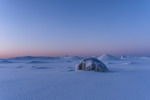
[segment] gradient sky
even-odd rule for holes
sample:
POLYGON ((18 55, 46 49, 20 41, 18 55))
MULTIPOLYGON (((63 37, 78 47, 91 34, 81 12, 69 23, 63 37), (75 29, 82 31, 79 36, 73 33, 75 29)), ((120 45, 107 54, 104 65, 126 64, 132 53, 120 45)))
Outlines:
POLYGON ((104 53, 107 53, 118 56, 119 55, 145 55, 150 56, 150 0, 0 0, 0 57, 27 56, 27 55, 34 56, 61 56, 65 55, 88 56, 98 56, 104 53))

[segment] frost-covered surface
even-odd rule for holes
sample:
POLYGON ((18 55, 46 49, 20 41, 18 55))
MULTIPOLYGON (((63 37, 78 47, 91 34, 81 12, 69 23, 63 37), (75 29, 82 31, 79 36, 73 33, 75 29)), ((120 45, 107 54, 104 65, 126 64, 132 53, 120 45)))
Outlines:
MULTIPOLYGON (((75 65, 81 60, 76 59, 72 60, 73 59, 39 59, 41 60, 35 59, 29 59, 31 60, 23 59, 19 60, 15 59, 7 60, 14 63, 6 63, 0 62, 0 100, 150 100, 150 94, 149 96, 150 90, 150 59, 147 57, 140 58, 136 58, 132 59, 132 58, 128 59, 128 58, 120 60, 114 61, 105 61, 106 66, 112 71, 104 73, 96 72, 92 71, 92 72, 74 72, 75 65), (46 63, 29 63, 35 60, 41 62, 48 62, 46 63)), ((2 58, 0 61, 3 61, 2 58)))

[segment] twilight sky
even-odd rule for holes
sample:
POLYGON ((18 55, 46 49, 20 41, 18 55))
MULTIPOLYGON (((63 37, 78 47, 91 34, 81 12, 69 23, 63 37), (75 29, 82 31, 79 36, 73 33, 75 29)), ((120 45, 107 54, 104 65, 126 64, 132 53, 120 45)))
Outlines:
POLYGON ((118 56, 119 55, 146 55, 150 56, 150 0, 0 0, 0 58, 3 58, 17 56, 28 56, 26 55, 35 56, 55 56, 72 55, 81 56, 98 56, 104 53, 107 53, 118 56))

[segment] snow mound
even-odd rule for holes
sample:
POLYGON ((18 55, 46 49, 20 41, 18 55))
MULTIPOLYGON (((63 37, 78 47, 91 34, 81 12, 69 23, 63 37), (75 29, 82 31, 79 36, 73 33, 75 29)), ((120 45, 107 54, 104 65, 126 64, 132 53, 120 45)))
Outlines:
POLYGON ((23 65, 20 65, 15 68, 23 68, 23 65))
POLYGON ((85 71, 92 71, 92 70, 100 72, 104 72, 108 71, 108 69, 105 65, 105 64, 101 62, 101 61, 96 58, 86 58, 82 60, 76 65, 75 70, 78 71, 80 70, 85 71))
POLYGON ((63 56, 61 57, 60 58, 60 59, 69 60, 81 60, 81 57, 75 56, 63 56))
POLYGON ((21 57, 17 57, 9 58, 9 60, 80 60, 83 58, 76 56, 66 56, 54 57, 40 56, 25 56, 21 57))
POLYGON ((113 62, 108 62, 105 64, 116 64, 113 62))
POLYGON ((40 63, 47 63, 49 62, 39 61, 33 61, 29 62, 29 64, 33 64, 40 63))
POLYGON ((119 58, 113 56, 108 54, 103 54, 102 56, 98 57, 99 60, 104 61, 115 60, 119 60, 119 58))
POLYGON ((28 56, 24 56, 22 57, 16 57, 10 58, 8 59, 15 60, 32 60, 37 58, 38 57, 28 56))
POLYGON ((37 57, 31 56, 24 56, 22 57, 16 57, 10 58, 8 59, 15 60, 50 60, 59 59, 59 57, 53 57, 39 56, 35 56, 37 57))
POLYGON ((48 67, 42 67, 36 66, 32 66, 32 69, 48 69, 48 67))
POLYGON ((149 60, 150 60, 150 57, 140 57, 140 59, 149 60))
POLYGON ((128 55, 125 55, 121 56, 121 59, 132 59, 135 58, 133 59, 138 58, 140 57, 136 56, 128 55))
POLYGON ((122 64, 131 65, 140 64, 136 62, 131 62, 133 61, 124 63, 122 64))
POLYGON ((1 61, 0 62, 1 63, 14 63, 8 60, 3 60, 1 61))

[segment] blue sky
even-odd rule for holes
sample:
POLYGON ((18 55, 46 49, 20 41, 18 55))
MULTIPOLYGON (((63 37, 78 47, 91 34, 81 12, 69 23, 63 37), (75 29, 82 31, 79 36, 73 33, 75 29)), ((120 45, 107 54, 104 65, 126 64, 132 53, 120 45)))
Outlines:
POLYGON ((104 53, 107 53, 118 56, 121 55, 146 55, 150 56, 150 27, 150 0, 0 0, 0 29, 0 57, 25 56, 29 55, 34 56, 61 56, 65 55, 88 56, 98 56, 104 53))

